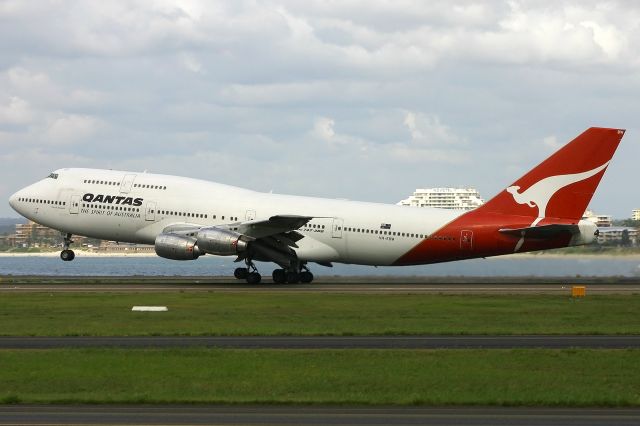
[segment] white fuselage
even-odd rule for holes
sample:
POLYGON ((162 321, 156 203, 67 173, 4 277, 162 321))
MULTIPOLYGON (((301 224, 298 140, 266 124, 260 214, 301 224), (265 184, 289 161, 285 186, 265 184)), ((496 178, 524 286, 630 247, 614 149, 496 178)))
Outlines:
POLYGON ((153 244, 157 236, 169 225, 185 223, 203 226, 228 226, 253 220, 264 220, 277 215, 297 215, 314 217, 309 223, 296 231, 305 237, 298 241, 297 256, 301 261, 349 263, 371 265, 391 265, 435 231, 461 215, 462 211, 404 207, 393 205, 263 193, 201 180, 175 176, 94 169, 60 169, 51 176, 21 190, 11 197, 11 206, 23 216, 33 221, 66 233, 122 242, 153 244))

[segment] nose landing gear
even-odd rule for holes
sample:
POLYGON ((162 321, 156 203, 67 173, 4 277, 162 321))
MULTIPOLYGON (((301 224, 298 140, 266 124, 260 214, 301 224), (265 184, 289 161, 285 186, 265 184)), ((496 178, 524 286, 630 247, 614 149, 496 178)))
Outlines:
POLYGON ((74 251, 69 249, 70 244, 74 242, 71 240, 72 234, 68 233, 64 235, 63 250, 61 251, 60 256, 61 260, 66 261, 70 261, 74 260, 75 256, 75 255, 74 251))

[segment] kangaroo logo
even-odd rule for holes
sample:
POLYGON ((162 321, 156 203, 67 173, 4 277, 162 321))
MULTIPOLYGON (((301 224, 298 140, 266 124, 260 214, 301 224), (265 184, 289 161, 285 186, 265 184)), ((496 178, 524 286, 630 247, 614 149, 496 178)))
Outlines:
POLYGON ((551 176, 543 179, 534 184, 522 193, 519 192, 520 186, 515 185, 507 188, 506 191, 510 193, 518 204, 525 204, 532 208, 537 206, 538 210, 538 216, 530 226, 536 226, 540 221, 546 217, 546 209, 550 200, 558 191, 567 186, 587 179, 597 174, 608 166, 609 160, 602 165, 591 170, 580 173, 563 175, 551 176))

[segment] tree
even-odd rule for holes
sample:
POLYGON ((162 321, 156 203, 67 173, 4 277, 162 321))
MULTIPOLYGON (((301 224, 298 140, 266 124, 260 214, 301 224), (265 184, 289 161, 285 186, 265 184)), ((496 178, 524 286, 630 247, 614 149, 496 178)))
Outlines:
POLYGON ((622 232, 620 243, 621 246, 626 247, 630 246, 631 245, 631 241, 629 237, 629 233, 628 229, 624 229, 622 232))

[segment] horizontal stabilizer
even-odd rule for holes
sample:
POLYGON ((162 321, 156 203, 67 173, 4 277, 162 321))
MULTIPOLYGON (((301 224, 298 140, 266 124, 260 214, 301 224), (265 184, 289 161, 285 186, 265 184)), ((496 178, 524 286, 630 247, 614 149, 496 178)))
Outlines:
POLYGON ((548 224, 550 225, 545 225, 533 227, 517 228, 504 228, 499 230, 499 232, 519 237, 525 236, 529 238, 536 238, 543 239, 555 237, 557 235, 564 232, 568 232, 572 234, 580 233, 578 225, 564 224, 548 224))

